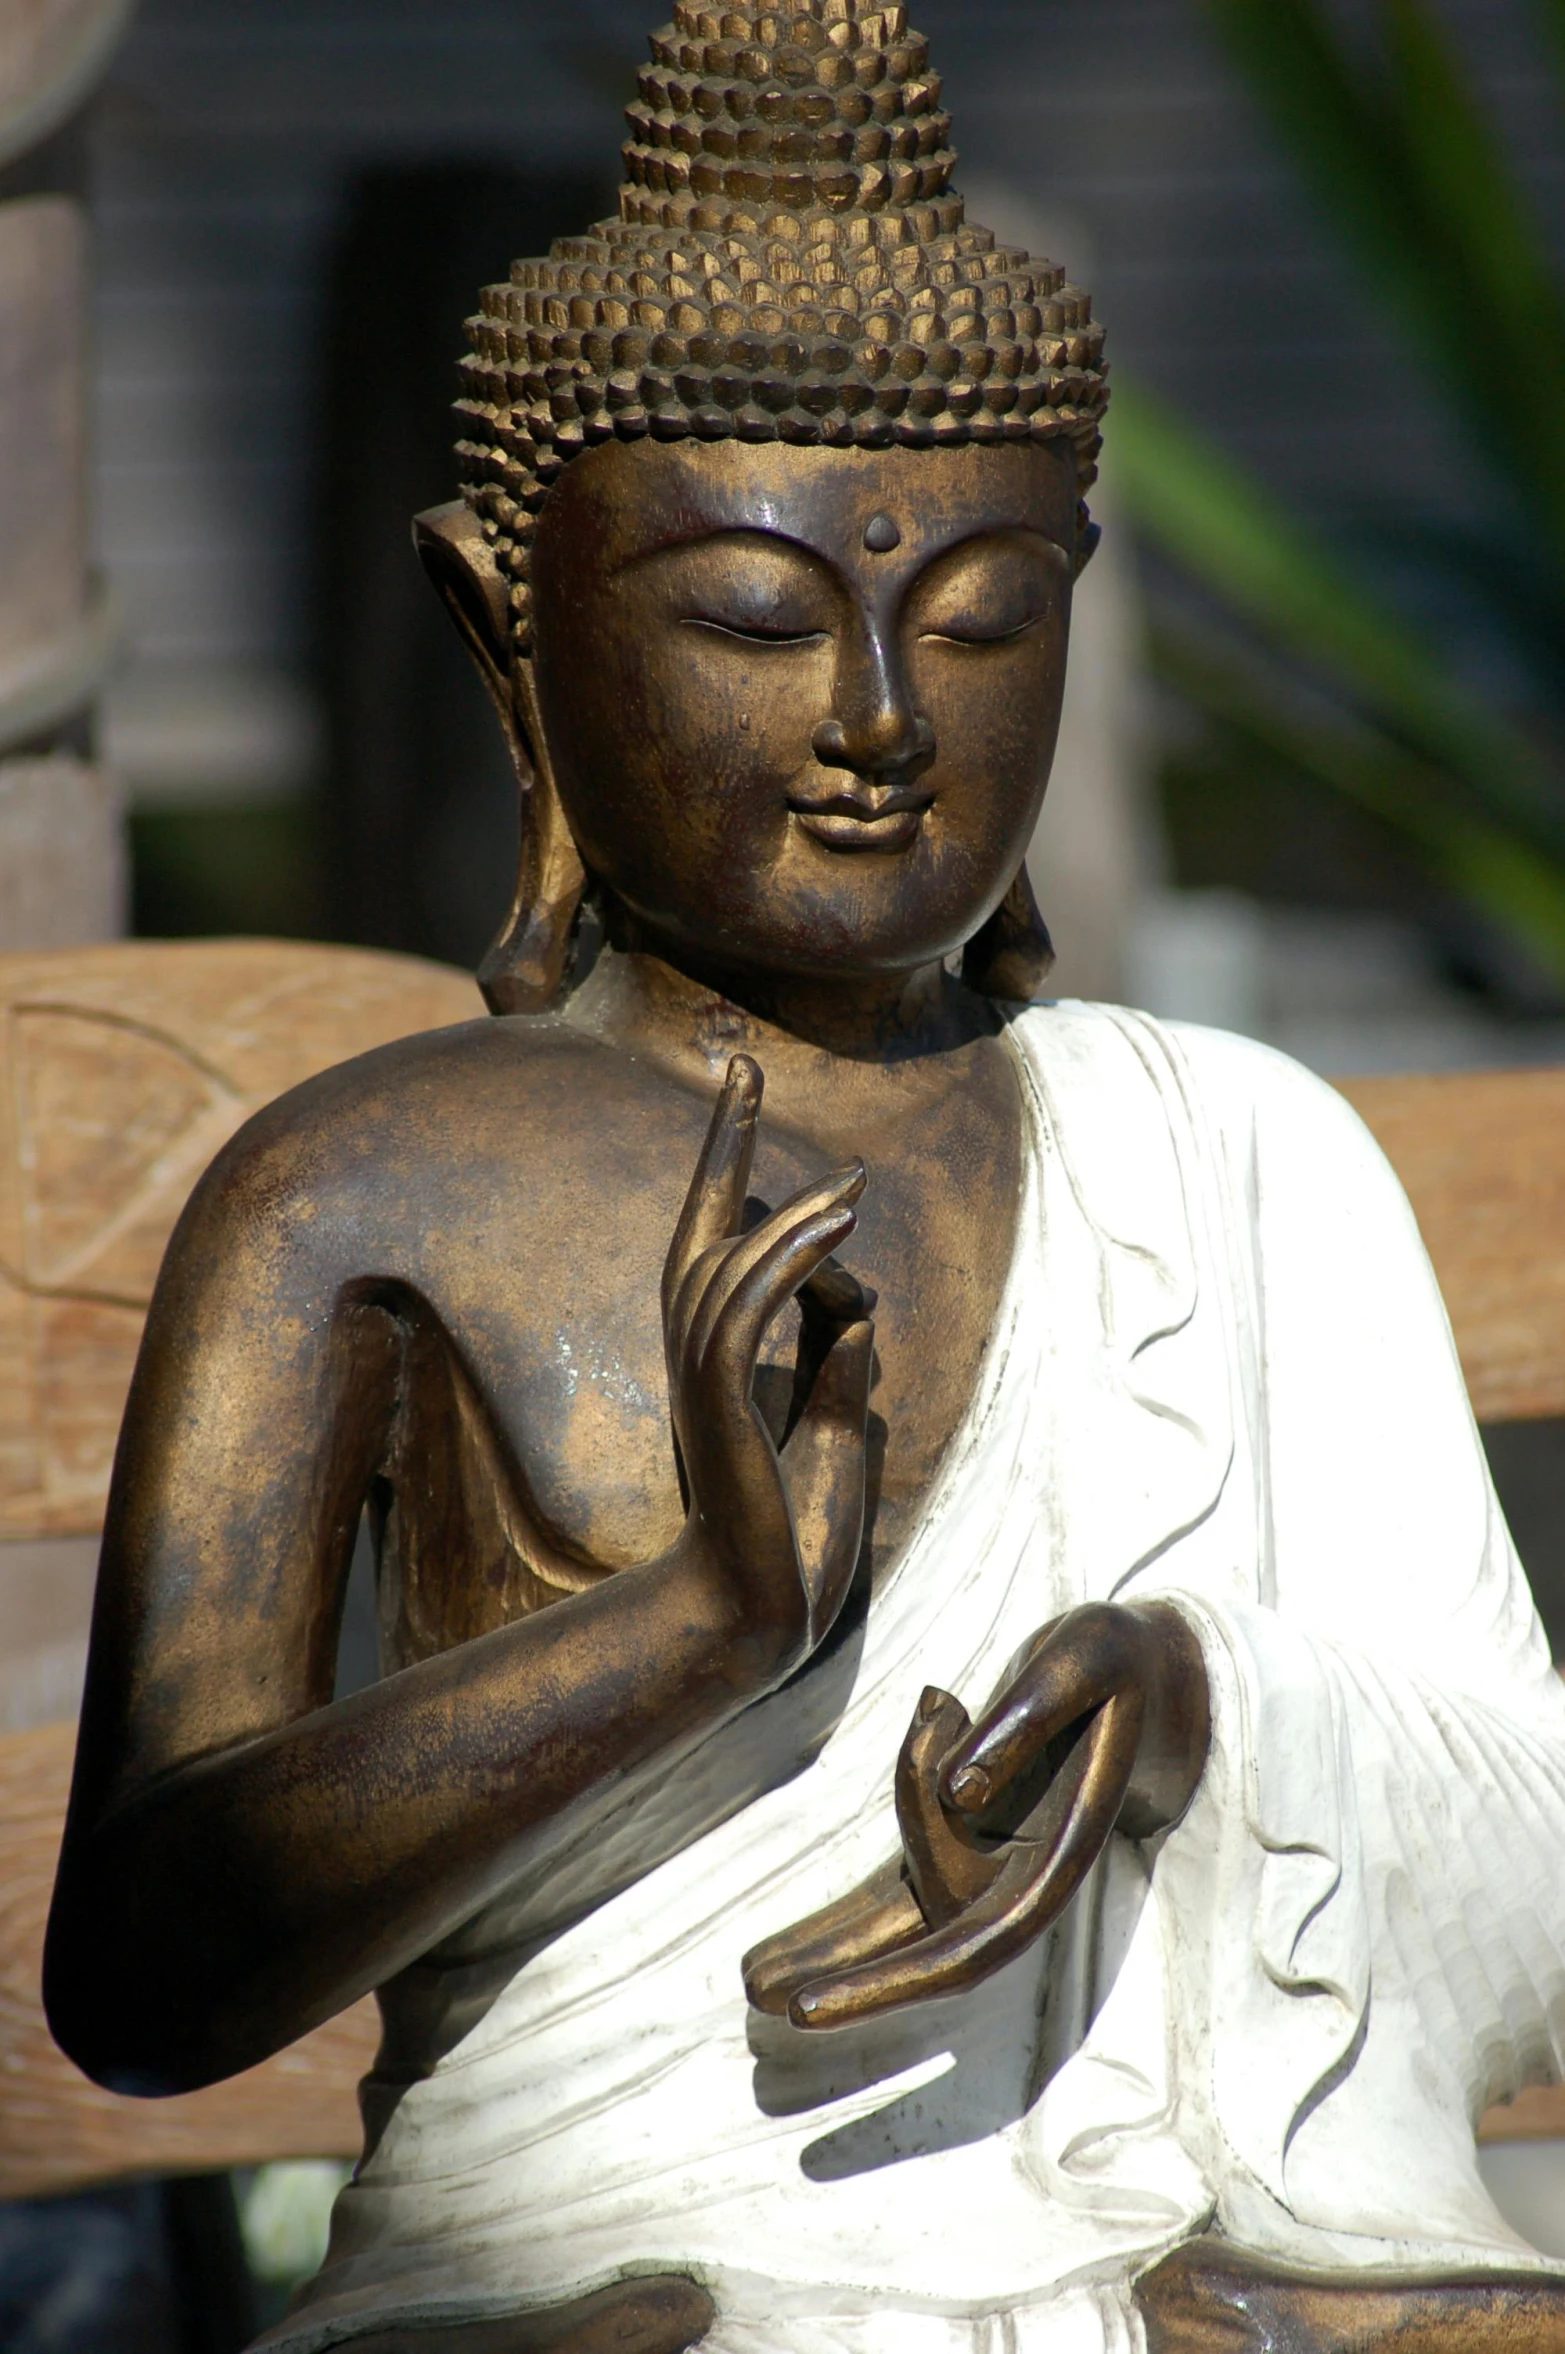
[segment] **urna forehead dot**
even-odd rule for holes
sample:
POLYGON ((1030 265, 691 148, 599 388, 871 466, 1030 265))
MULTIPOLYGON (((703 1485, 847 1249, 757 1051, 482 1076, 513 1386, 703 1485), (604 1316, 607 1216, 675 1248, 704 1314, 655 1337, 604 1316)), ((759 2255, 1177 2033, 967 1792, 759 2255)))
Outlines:
POLYGON ((887 554, 895 551, 902 543, 902 532, 894 518, 883 510, 870 517, 864 531, 864 546, 872 553, 887 554))

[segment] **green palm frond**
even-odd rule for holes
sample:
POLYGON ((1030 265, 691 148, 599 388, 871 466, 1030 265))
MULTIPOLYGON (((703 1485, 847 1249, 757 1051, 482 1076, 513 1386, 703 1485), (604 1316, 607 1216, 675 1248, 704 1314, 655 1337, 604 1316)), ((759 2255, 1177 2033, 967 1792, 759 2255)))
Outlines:
MULTIPOLYGON (((1152 638, 1157 673, 1203 719, 1230 771, 1250 758, 1258 773, 1304 778, 1395 829, 1426 870, 1523 940, 1550 973, 1565 984, 1565 470, 1565 288, 1459 55, 1429 0, 1375 0, 1374 40, 1350 40, 1320 0, 1204 0, 1211 18, 1315 201, 1407 346, 1450 424, 1453 468, 1479 460, 1504 490, 1483 530, 1382 515, 1382 541, 1438 570, 1473 632, 1529 697, 1525 726, 1474 665, 1466 674, 1371 582, 1361 546, 1329 543, 1203 436, 1134 385, 1116 393, 1114 454, 1128 506, 1148 537, 1231 612, 1236 627, 1204 631, 1172 613, 1159 614, 1152 638)), ((1565 0, 1535 0, 1557 54, 1565 93, 1565 0)))
POLYGON ((1153 674, 1213 723, 1239 766, 1252 776, 1273 767, 1306 780, 1391 828, 1409 844, 1422 868, 1436 883, 1475 904, 1502 930, 1523 941, 1546 973, 1565 984, 1565 868, 1472 805, 1448 771, 1408 750, 1372 722, 1302 691, 1286 672, 1253 651, 1172 611, 1158 610, 1147 635, 1153 674))
POLYGON ((1118 477, 1137 519, 1175 561, 1229 602, 1248 624, 1325 675, 1440 770, 1463 780, 1482 804, 1539 848, 1565 861, 1565 814, 1553 775, 1525 735, 1451 678, 1449 667, 1401 619, 1356 582, 1321 541, 1241 469, 1141 389, 1119 386, 1115 404, 1115 455, 1118 477))
MULTIPOLYGON (((1379 0, 1380 57, 1355 56, 1316 0, 1206 0, 1213 20, 1317 202, 1420 359, 1435 389, 1511 486, 1522 519, 1545 527, 1565 571, 1565 304, 1543 240, 1442 26, 1425 0, 1379 0)), ((1565 20, 1565 0, 1547 0, 1555 19, 1565 20)))

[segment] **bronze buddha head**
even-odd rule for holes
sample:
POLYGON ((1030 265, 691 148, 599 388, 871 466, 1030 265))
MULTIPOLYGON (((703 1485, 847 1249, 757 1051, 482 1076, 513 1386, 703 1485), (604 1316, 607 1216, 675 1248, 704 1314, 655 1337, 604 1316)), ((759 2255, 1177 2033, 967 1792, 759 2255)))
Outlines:
POLYGON ((1095 475, 1106 389, 1091 302, 1062 275, 966 221, 927 50, 900 7, 861 0, 750 0, 720 9, 680 0, 632 107, 619 214, 485 291, 463 374, 463 502, 419 520, 419 546, 479 661, 513 743, 523 787, 523 853, 515 905, 480 977, 496 1011, 542 1008, 570 989, 578 911, 589 892, 603 901, 612 929, 684 966, 830 977, 927 966, 966 946, 966 977, 999 997, 1035 995, 1050 956, 1022 863, 1047 783, 1062 695, 1071 585, 1095 538, 1082 497, 1095 475))

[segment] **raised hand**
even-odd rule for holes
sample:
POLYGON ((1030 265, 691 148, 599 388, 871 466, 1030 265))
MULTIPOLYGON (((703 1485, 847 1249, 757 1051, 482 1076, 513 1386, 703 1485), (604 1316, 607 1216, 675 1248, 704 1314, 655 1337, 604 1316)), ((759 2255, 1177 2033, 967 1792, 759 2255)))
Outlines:
POLYGON ((714 1583, 733 1606, 732 1673, 740 1687, 762 1689, 790 1673, 828 1631, 840 1610, 856 1566, 863 1532, 866 1425, 874 1341, 866 1293, 830 1256, 853 1229, 866 1174, 860 1162, 805 1187, 747 1232, 742 1231, 763 1083, 757 1064, 739 1056, 731 1064, 665 1264, 662 1295, 669 1392, 690 1511, 679 1549, 692 1573, 714 1583), (801 1370, 809 1389, 781 1456, 753 1400, 757 1356, 767 1330, 788 1299, 798 1297, 804 1321, 801 1370))
POLYGON ((837 1905, 754 1949, 745 1962, 746 1987, 755 2006, 815 2029, 835 2027, 977 1984, 1014 1958, 1060 1917, 1115 1828, 1141 1839, 1179 1818, 1198 1785, 1210 1737, 1209 1694, 1200 1647, 1186 1622, 1170 1604, 1084 1605, 1041 1632, 975 1727, 951 1695, 928 1689, 898 1760, 896 1802, 904 1856, 837 1905))

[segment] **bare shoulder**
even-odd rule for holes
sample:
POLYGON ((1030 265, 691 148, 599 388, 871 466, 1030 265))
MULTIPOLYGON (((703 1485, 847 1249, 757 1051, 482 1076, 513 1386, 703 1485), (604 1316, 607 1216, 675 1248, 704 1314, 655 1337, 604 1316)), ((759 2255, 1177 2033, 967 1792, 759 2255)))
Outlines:
POLYGON ((321 1073, 262 1108, 223 1148, 198 1186, 176 1237, 175 1257, 240 1248, 269 1255, 295 1242, 306 1259, 344 1271, 350 1260, 406 1265, 414 1254, 426 1260, 443 1235, 504 1221, 511 1249, 591 1202, 644 1193, 664 1174, 676 1210, 712 1101, 657 1066, 556 1017, 480 1020, 395 1041, 321 1073))
POLYGON ((362 1181, 379 1172, 485 1161, 500 1147, 513 1170, 548 1165, 601 1148, 603 1130, 620 1116, 645 1115, 664 1100, 675 1122, 698 1114, 698 1099, 656 1067, 555 1017, 479 1020, 398 1040, 333 1067, 286 1092, 253 1116, 218 1156, 211 1173, 225 1185, 272 1187, 289 1178, 319 1182, 334 1172, 362 1181))

